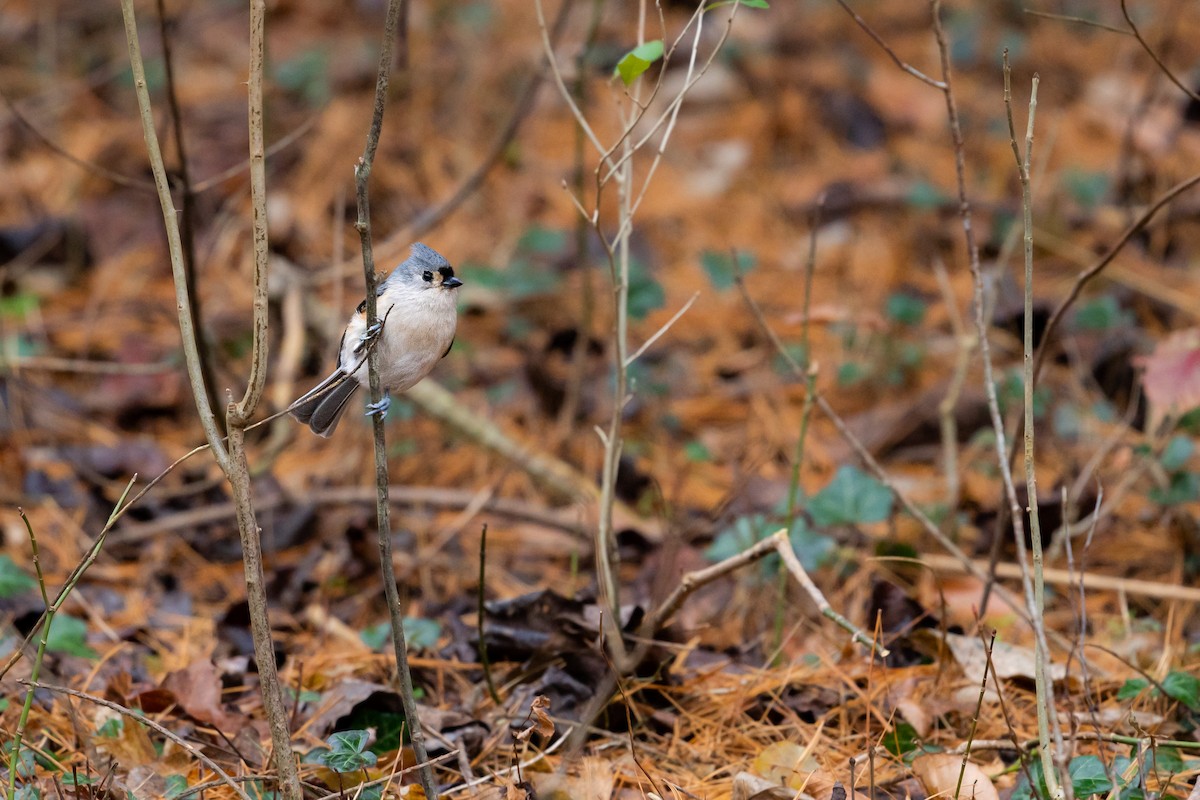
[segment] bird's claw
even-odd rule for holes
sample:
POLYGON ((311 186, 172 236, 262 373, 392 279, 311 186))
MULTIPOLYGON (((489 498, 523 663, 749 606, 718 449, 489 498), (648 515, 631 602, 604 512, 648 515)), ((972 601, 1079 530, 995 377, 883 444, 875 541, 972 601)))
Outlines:
POLYGON ((382 329, 383 326, 382 321, 377 321, 367 328, 359 338, 361 342, 365 343, 370 341, 376 337, 382 329))
POLYGON ((366 406, 366 417, 377 416, 381 418, 385 418, 390 407, 391 403, 390 394, 386 393, 378 403, 368 403, 366 406))

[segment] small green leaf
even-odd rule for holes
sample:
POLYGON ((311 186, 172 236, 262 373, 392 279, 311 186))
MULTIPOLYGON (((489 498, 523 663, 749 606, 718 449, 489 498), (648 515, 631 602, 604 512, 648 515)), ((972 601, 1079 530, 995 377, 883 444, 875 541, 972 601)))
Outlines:
POLYGON ((1117 699, 1122 700, 1129 700, 1135 698, 1149 687, 1149 682, 1144 679, 1138 678, 1126 680, 1117 692, 1117 699))
POLYGON ((685 456, 689 461, 698 462, 707 462, 712 460, 712 454, 704 443, 698 440, 692 440, 685 445, 684 450, 685 456))
POLYGON ((729 527, 720 532, 705 551, 705 557, 714 562, 721 561, 738 554, 755 544, 763 538, 767 524, 765 517, 759 514, 739 518, 729 527))
POLYGON ((123 719, 119 717, 114 717, 105 721, 96 731, 96 735, 100 737, 117 738, 121 735, 123 728, 123 719))
POLYGON ((815 570, 827 562, 832 556, 835 550, 835 541, 829 536, 818 532, 806 524, 803 518, 798 517, 793 523, 789 531, 789 540, 796 555, 807 570, 815 570))
POLYGON ((888 752, 897 757, 901 757, 916 749, 918 736, 916 729, 908 723, 902 721, 890 731, 886 732, 883 737, 883 746, 888 752))
POLYGON ((1082 755, 1071 760, 1068 770, 1069 775, 1074 791, 1074 796, 1080 800, 1093 795, 1106 793, 1112 788, 1112 784, 1108 777, 1103 763, 1100 758, 1094 755, 1082 755))
POLYGON ((1090 172, 1077 169, 1068 169, 1063 176, 1063 181, 1066 189, 1073 199, 1086 209, 1090 210, 1096 208, 1104 199, 1108 193, 1113 179, 1107 172, 1099 171, 1090 172))
MULTIPOLYGON (((37 758, 35 752, 26 746, 22 745, 19 752, 16 762, 16 771, 17 775, 23 778, 29 778, 35 776, 37 758)), ((7 757, 11 755, 11 750, 7 745, 4 749, 4 753, 7 763, 7 757)))
POLYGON ((566 230, 543 227, 535 224, 525 231, 517 243, 517 250, 528 254, 551 255, 560 253, 566 250, 570 242, 570 235, 566 230))
POLYGON ((370 738, 370 732, 366 730, 351 730, 334 733, 326 742, 331 748, 324 756, 324 764, 331 769, 340 773, 353 772, 377 764, 377 755, 366 748, 370 738))
POLYGON ((1191 437, 1183 435, 1175 435, 1168 443, 1164 449, 1160 461, 1162 467, 1169 472, 1173 472, 1182 468, 1190 459, 1194 450, 1194 444, 1191 437))
POLYGON ((1200 498, 1200 474, 1187 472, 1176 472, 1170 475, 1169 486, 1165 489, 1156 487, 1149 492, 1149 497, 1155 502, 1165 506, 1180 505, 1200 498))
POLYGON ((840 387, 849 387, 862 381, 868 376, 869 371, 863 364, 853 361, 846 361, 839 365, 836 376, 837 382, 840 387))
POLYGON ((651 64, 663 57, 664 50, 663 42, 659 40, 653 40, 642 44, 627 53, 618 63, 614 70, 614 77, 620 77, 625 86, 629 86, 648 69, 651 64))
POLYGON ((1121 308, 1116 298, 1111 295, 1102 295, 1081 306, 1074 316, 1073 321, 1073 327, 1080 331, 1106 331, 1128 326, 1134 323, 1133 315, 1121 308))
POLYGON ((1200 680, 1188 673, 1177 671, 1171 671, 1162 681, 1163 690, 1172 699, 1184 705, 1194 711, 1200 711, 1200 680))
POLYGON ((1163 776, 1170 775, 1175 775, 1185 770, 1185 764, 1180 752, 1176 747, 1157 746, 1147 751, 1147 769, 1158 773, 1163 776))
POLYGON ((164 790, 164 796, 169 800, 182 794, 189 788, 186 775, 174 774, 166 776, 164 781, 165 785, 164 790))
POLYGON ((47 634, 47 650, 86 658, 95 658, 98 654, 86 644, 87 626, 82 620, 63 613, 59 613, 54 616, 47 634))
POLYGON ((10 296, 0 297, 0 317, 23 317, 35 311, 41 306, 40 299, 35 293, 18 293, 10 296))
POLYGON ((0 599, 6 599, 11 598, 21 593, 36 588, 36 580, 20 569, 9 555, 3 553, 0 557, 0 599))
MULTIPOLYGON (((770 8, 767 0, 740 0, 739 5, 744 7, 764 9, 770 8)), ((719 0, 706 6, 705 11, 710 11, 716 8, 733 4, 739 0, 719 0)))
POLYGON ((665 292, 660 284, 649 274, 648 270, 637 268, 631 268, 630 273, 627 300, 628 315, 635 320, 642 320, 652 311, 662 307, 666 301, 665 292))
MULTIPOLYGON (((403 621, 406 644, 412 649, 429 649, 435 646, 441 633, 441 625, 433 620, 414 617, 405 617, 403 621)), ((391 639, 391 625, 389 620, 368 627, 359 632, 360 640, 370 648, 377 651, 389 646, 391 639)))
POLYGON ((832 481, 812 498, 808 506, 808 510, 815 524, 821 527, 837 525, 862 524, 882 521, 890 515, 892 507, 892 493, 886 486, 854 466, 848 465, 839 468, 832 481))
POLYGON ((700 263, 706 273, 713 288, 719 291, 724 291, 733 288, 738 271, 743 274, 751 270, 755 265, 755 259, 752 254, 740 251, 736 252, 736 270, 734 260, 728 253, 712 250, 704 250, 700 256, 700 263))
POLYGON ((887 298, 885 311, 886 315, 891 321, 901 324, 911 326, 919 325, 923 321, 926 311, 926 302, 920 298, 906 292, 895 292, 887 298))

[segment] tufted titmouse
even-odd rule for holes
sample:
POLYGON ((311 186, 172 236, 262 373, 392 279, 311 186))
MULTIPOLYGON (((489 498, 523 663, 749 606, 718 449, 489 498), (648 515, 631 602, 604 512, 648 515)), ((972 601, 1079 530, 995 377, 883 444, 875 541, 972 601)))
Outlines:
POLYGON ((368 415, 385 414, 391 401, 387 391, 404 392, 427 375, 441 358, 448 354, 454 340, 457 318, 455 289, 462 285, 448 261, 434 250, 420 243, 414 243, 408 258, 377 286, 377 310, 380 327, 369 331, 366 322, 366 301, 360 304, 342 336, 337 369, 327 378, 292 404, 291 414, 321 436, 328 437, 332 434, 350 399, 360 385, 368 387, 367 346, 377 334, 380 338, 377 344, 380 381, 386 393, 379 404, 368 404, 368 415))

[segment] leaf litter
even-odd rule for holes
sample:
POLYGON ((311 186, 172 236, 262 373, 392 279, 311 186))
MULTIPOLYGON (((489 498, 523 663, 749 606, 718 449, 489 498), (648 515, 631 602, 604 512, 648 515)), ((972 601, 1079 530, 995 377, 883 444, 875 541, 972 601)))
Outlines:
MULTIPOLYGON (((428 624, 413 661, 442 782, 462 795, 627 796, 924 796, 953 794, 964 743, 978 742, 959 795, 1021 797, 1030 784, 1014 755, 1036 737, 1028 629, 996 601, 984 613, 999 635, 989 695, 975 708, 987 651, 973 632, 979 583, 907 562, 937 549, 866 475, 826 419, 814 417, 799 474, 796 549, 833 606, 882 639, 896 658, 874 664, 763 564, 700 590, 598 717, 585 755, 562 744, 606 671, 587 537, 593 510, 570 503, 415 407, 398 403, 390 432, 396 485, 486 491, 529 512, 523 519, 406 500, 394 546, 400 579, 414 590, 405 613, 428 624), (478 522, 490 524, 482 629, 502 703, 487 697, 478 660, 478 522), (529 518, 561 511, 556 528, 529 518), (968 649, 948 658, 937 641, 968 649)), ((836 7, 740 9, 733 49, 682 121, 638 219, 635 342, 650 336, 697 290, 697 304, 636 364, 620 499, 670 532, 661 546, 632 527, 621 538, 627 631, 730 531, 750 541, 794 524, 785 517, 805 398, 731 287, 735 263, 786 347, 799 349, 806 327, 820 388, 904 490, 981 560, 996 539, 1006 562, 1014 548, 994 529, 999 493, 976 362, 955 411, 962 494, 947 508, 937 413, 958 344, 950 318, 967 310, 971 288, 953 206, 953 160, 940 96, 899 71, 836 7), (824 195, 810 315, 800 314, 808 220, 824 195), (951 277, 944 288, 928 265, 941 258, 951 277)), ((9 360, 0 391, 2 496, 30 513, 51 589, 76 565, 133 471, 147 479, 201 440, 181 374, 157 210, 145 192, 75 168, 10 120, 0 210, 0 333, 9 360)), ((1064 335, 1042 380, 1037 432, 1044 515, 1060 492, 1057 565, 1107 575, 1185 587, 1194 581, 1198 503, 1194 381, 1196 200, 1186 197, 1133 244, 1087 299, 1106 302, 1064 335), (1090 527, 1099 484, 1106 514, 1090 527), (1156 428, 1169 415, 1180 425, 1165 439, 1156 428)), ((1044 75, 1038 146, 1046 159, 1036 203, 1037 308, 1054 307, 1078 271, 1114 241, 1131 213, 1195 168, 1199 140, 1184 102, 1165 91, 1133 125, 1123 104, 1153 78, 1132 39, 968 3, 951 17, 958 100, 972 116, 965 156, 999 314, 994 340, 1006 416, 1019 409, 1019 289, 1003 260, 1019 214, 1007 142, 988 130, 1003 114, 991 48, 1013 43, 1017 87, 1035 69, 1044 75)), ((230 500, 214 466, 199 456, 169 476, 119 527, 54 628, 43 683, 66 685, 158 720, 233 774, 263 776, 267 762, 230 500)), ((608 310, 598 302, 586 330, 582 298, 606 285, 592 245, 575 251, 575 213, 557 186, 574 168, 573 123, 546 89, 498 169, 456 214, 428 236, 487 291, 465 296, 459 344, 436 374, 463 407, 590 475, 600 462, 591 427, 606 418, 608 310), (576 373, 586 383, 571 418, 562 416, 576 373)), ((369 452, 367 427, 347 425, 334 445, 303 437, 283 419, 253 444, 277 645, 292 713, 296 754, 328 792, 341 788, 320 755, 337 732, 372 731, 344 755, 379 751, 367 775, 382 779, 411 766, 385 645, 362 635, 383 620, 369 492, 369 452)), ((270 394, 280 408, 326 366, 359 278, 332 248, 339 219, 369 107, 372 59, 328 57, 374 46, 378 22, 368 13, 284 2, 273 16, 273 136, 318 122, 269 162, 274 254, 303 277, 299 325, 281 325, 270 394)), ((1191 740, 1198 693, 1188 646, 1197 636, 1192 604, 1054 584, 1045 619, 1058 635, 1053 664, 1069 673, 1058 708, 1082 733, 1070 769, 1077 798, 1119 787, 1182 797, 1199 765, 1188 748, 1163 744, 1147 770, 1137 745, 1083 734, 1191 740)), ((516 80, 537 65, 536 25, 524 4, 505 2, 413 19, 413 76, 382 149, 373 197, 385 260, 408 246, 385 236, 452 190, 489 142, 516 80)), ((33 82, 33 34, 9 40, 18 70, 1 78, 4 92, 73 154, 139 180, 145 158, 128 87, 116 79, 124 49, 114 20, 82 8, 51 23, 59 44, 54 83, 33 82)), ((54 777, 141 796, 173 796, 214 776, 194 753, 106 707, 43 689, 36 691, 21 778, 49 793, 54 777)), ((182 10, 175 43, 194 173, 211 176, 242 161, 241 18, 197 6, 182 10)), ((244 179, 235 175, 200 195, 201 306, 224 386, 238 386, 248 333, 248 234, 244 179)), ((10 652, 41 610, 24 529, 4 510, 0 643, 10 652)), ((935 74, 926 8, 878 3, 859 9, 899 54, 935 74)), ((615 14, 600 27, 611 59, 586 73, 597 111, 633 29, 615 14)), ((1189 8, 1163 24, 1177 64, 1196 56, 1200 18, 1189 8)), ((14 731, 29 667, 22 661, 4 678, 0 730, 14 731)), ((34 31, 42 18, 19 6, 11 30, 34 31)))

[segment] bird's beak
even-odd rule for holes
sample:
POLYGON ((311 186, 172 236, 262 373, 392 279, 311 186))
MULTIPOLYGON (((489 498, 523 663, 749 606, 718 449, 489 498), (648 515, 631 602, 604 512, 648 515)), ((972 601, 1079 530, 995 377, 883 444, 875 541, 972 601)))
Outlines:
POLYGON ((463 285, 463 281, 456 277, 451 277, 442 281, 442 287, 451 289, 459 287, 463 285))

